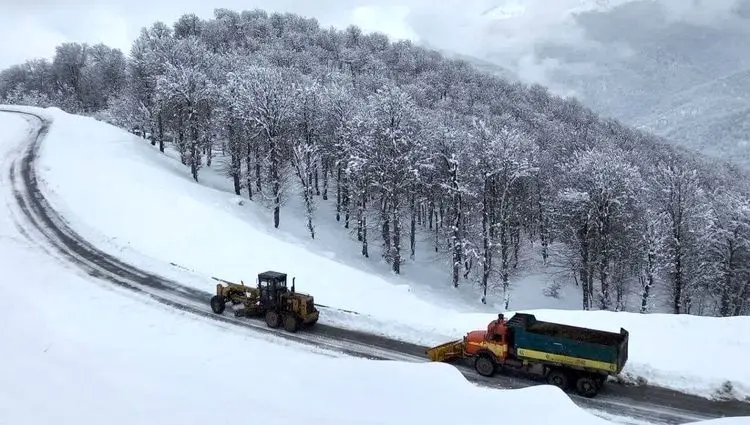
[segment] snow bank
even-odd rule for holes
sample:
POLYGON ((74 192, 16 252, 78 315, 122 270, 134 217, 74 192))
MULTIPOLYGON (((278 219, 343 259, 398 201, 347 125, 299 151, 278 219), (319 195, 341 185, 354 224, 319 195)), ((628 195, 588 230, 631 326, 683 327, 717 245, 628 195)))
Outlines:
MULTIPOLYGON (((257 272, 269 269, 282 270, 297 278, 297 290, 313 293, 318 303, 358 313, 354 314, 325 310, 321 320, 333 324, 384 334, 422 344, 436 344, 459 336, 471 329, 484 327, 494 314, 465 312, 428 302, 411 292, 408 286, 396 284, 284 239, 249 219, 248 205, 230 194, 193 183, 186 168, 157 152, 144 141, 121 130, 89 119, 51 111, 57 118, 43 149, 39 165, 54 204, 73 222, 73 226, 103 249, 173 276, 178 270, 165 264, 174 263, 190 269, 193 273, 180 272, 185 283, 211 292, 215 283, 208 276, 252 281, 257 272)), ((622 326, 631 333, 630 358, 623 376, 698 395, 750 397, 750 368, 740 366, 750 350, 749 317, 718 319, 663 315, 642 315, 625 313, 535 310, 537 318, 616 331, 622 326)))
MULTIPOLYGON (((444 364, 383 362, 338 357, 333 353, 313 353, 282 340, 261 338, 249 332, 204 321, 157 304, 147 298, 87 279, 61 260, 56 260, 17 232, 9 209, 1 208, 0 213, 0 267, 5 273, 0 289, 0 299, 6 300, 0 312, 0 340, 6 343, 0 354, 3 370, 0 385, 0 423, 19 424, 100 423, 104 417, 109 424, 161 423, 202 424, 234 423, 252 414, 252 422, 272 425, 297 423, 304 417, 305 423, 325 425, 418 423, 447 424, 485 421, 488 406, 515 406, 503 412, 503 420, 527 424, 547 424, 551 418, 581 425, 603 425, 611 423, 583 411, 558 389, 546 386, 517 390, 492 390, 471 385, 453 367, 444 364)), ((0 148, 9 148, 3 142, 25 136, 25 121, 0 112, 0 127, 4 130, 0 148)), ((0 187, 5 202, 12 199, 8 184, 0 187)))

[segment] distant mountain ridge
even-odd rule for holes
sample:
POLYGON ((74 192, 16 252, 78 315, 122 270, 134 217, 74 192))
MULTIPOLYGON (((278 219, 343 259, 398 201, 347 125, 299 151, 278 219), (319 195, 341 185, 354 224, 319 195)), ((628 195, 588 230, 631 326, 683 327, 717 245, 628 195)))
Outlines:
POLYGON ((745 70, 708 83, 685 90, 663 100, 648 114, 639 119, 634 120, 634 124, 689 148, 713 157, 730 160, 745 168, 750 169, 750 70, 745 70))
MULTIPOLYGON (((732 5, 722 2, 691 5, 665 0, 631 0, 591 1, 556 3, 554 11, 570 17, 558 34, 534 42, 527 52, 515 53, 533 57, 538 66, 544 68, 542 85, 572 93, 588 107, 605 117, 611 117, 668 139, 676 145, 722 160, 730 161, 750 170, 750 13, 750 0, 737 0, 732 5), (572 28, 579 33, 581 40, 564 36, 572 28)), ((493 27, 508 27, 515 14, 527 25, 536 14, 547 19, 553 9, 541 10, 542 5, 530 0, 497 1, 494 8, 488 7, 477 19, 477 26, 488 35, 493 27)), ((489 47, 482 59, 500 64, 526 82, 530 76, 520 71, 522 57, 510 57, 500 41, 493 43, 490 34, 489 47)))

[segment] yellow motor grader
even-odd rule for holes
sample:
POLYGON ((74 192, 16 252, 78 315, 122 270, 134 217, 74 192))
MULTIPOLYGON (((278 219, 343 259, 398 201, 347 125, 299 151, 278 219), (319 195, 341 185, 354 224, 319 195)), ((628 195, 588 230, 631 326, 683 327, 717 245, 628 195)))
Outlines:
POLYGON ((227 302, 231 302, 233 306, 235 317, 249 317, 264 316, 268 327, 277 328, 283 324, 286 331, 295 332, 302 327, 311 327, 318 321, 319 313, 314 304, 314 299, 311 295, 295 292, 295 283, 293 277, 291 288, 287 288, 287 274, 273 271, 266 271, 258 275, 257 286, 248 286, 243 283, 235 283, 215 278, 219 282, 216 286, 216 294, 210 300, 210 305, 213 312, 217 314, 223 314, 227 302))

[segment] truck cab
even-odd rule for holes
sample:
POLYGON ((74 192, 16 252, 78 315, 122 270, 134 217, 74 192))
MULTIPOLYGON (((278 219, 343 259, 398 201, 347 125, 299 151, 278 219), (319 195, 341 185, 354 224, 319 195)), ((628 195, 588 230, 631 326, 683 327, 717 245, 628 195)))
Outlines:
POLYGON ((475 357, 475 367, 478 372, 485 376, 492 376, 494 373, 495 365, 504 363, 508 357, 509 345, 509 330, 502 314, 498 314, 498 319, 491 321, 486 330, 480 330, 469 332, 464 338, 464 349, 467 355, 475 357))

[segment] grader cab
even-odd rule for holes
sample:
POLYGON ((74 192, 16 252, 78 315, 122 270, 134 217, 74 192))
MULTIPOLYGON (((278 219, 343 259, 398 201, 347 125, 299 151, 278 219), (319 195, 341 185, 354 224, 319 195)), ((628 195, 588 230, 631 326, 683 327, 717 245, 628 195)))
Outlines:
POLYGON ((318 321, 319 313, 315 306, 313 297, 307 294, 296 292, 294 278, 292 280, 291 288, 287 288, 287 274, 273 271, 266 271, 258 275, 257 286, 247 286, 242 282, 238 284, 214 278, 222 283, 216 284, 216 294, 211 298, 210 303, 213 312, 217 314, 223 314, 227 302, 231 302, 233 306, 236 317, 251 317, 264 316, 268 327, 277 328, 283 324, 284 328, 290 332, 295 332, 302 326, 312 326, 318 321))

